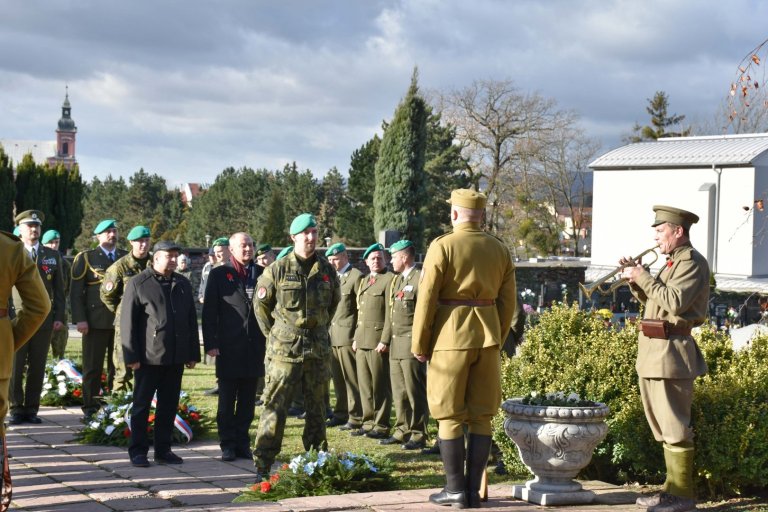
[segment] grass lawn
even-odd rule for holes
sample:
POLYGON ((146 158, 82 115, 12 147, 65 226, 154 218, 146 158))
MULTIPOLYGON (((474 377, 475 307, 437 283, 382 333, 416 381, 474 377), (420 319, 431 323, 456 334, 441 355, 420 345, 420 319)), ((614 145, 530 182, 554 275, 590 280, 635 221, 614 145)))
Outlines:
MULTIPOLYGON (((438 488, 443 486, 445 482, 442 464, 438 455, 422 455, 419 451, 413 452, 400 449, 399 445, 387 446, 380 445, 377 440, 372 440, 365 437, 354 437, 336 428, 328 428, 327 433, 329 448, 388 457, 393 462, 396 469, 393 474, 396 488, 401 489, 438 488)), ((200 363, 193 370, 185 369, 182 385, 182 389, 190 395, 190 403, 201 409, 210 423, 208 433, 204 438, 213 440, 217 439, 215 420, 217 397, 202 394, 215 385, 215 374, 213 366, 200 363)), ((700 503, 697 509, 715 512, 768 512, 768 494, 762 492, 760 496, 745 497, 724 501, 700 503)), ((278 460, 285 462, 304 452, 301 437, 304 422, 290 416, 287 421, 282 451, 278 456, 278 460)), ((520 483, 530 479, 529 475, 507 476, 496 475, 489 466, 489 483, 520 483)), ((77 362, 81 362, 81 344, 79 338, 69 340, 66 353, 67 357, 77 362)), ((255 438, 255 432, 261 407, 256 409, 256 416, 251 431, 251 438, 255 438)), ((430 428, 430 435, 433 440, 436 436, 436 425, 431 421, 430 428)), ((634 487, 647 493, 650 488, 634 487)), ((331 404, 335 400, 331 385, 331 404)), ((394 409, 392 415, 392 423, 394 426, 394 409)))

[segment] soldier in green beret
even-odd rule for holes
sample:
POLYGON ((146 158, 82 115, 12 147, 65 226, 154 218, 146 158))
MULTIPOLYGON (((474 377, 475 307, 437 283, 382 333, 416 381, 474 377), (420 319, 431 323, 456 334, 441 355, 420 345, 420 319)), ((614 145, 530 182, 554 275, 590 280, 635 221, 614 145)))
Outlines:
MULTIPOLYGON (((13 371, 10 382, 10 404, 11 416, 9 422, 12 426, 25 422, 38 424, 43 421, 37 416, 45 371, 45 365, 53 332, 65 329, 66 305, 64 295, 64 278, 60 252, 49 249, 40 242, 41 228, 44 217, 41 211, 29 210, 16 215, 15 220, 20 229, 21 239, 27 252, 36 265, 52 305, 51 311, 45 321, 27 343, 16 351, 13 361, 13 371)), ((21 310, 25 307, 18 293, 13 293, 13 305, 21 310)))
POLYGON ((287 255, 293 251, 293 247, 291 246, 287 246, 280 251, 276 257, 276 260, 280 260, 287 256, 287 255))
POLYGON ((111 388, 114 375, 113 355, 114 343, 114 324, 115 316, 101 300, 100 289, 107 269, 118 259, 125 255, 127 251, 117 248, 118 236, 118 228, 115 219, 106 219, 99 222, 93 232, 99 244, 93 249, 80 252, 75 258, 72 265, 72 280, 70 290, 70 298, 73 322, 82 336, 83 380, 83 411, 86 418, 92 417, 101 406, 99 396, 102 383, 101 378, 104 368, 105 356, 107 363, 107 387, 111 388))
POLYGON ((389 378, 389 339, 384 339, 383 332, 388 301, 386 295, 394 275, 387 271, 385 251, 381 244, 376 243, 367 248, 363 256, 370 273, 359 280, 357 288, 358 316, 353 345, 356 357, 357 372, 363 412, 363 425, 359 430, 354 430, 350 433, 357 436, 365 435, 369 438, 383 440, 389 438, 391 403, 392 399, 389 378))
POLYGON ((516 306, 515 268, 509 251, 502 241, 483 231, 481 225, 487 200, 485 195, 474 190, 457 189, 450 193, 452 232, 437 238, 430 244, 423 266, 413 324, 411 351, 419 361, 430 361, 427 372, 427 394, 430 413, 438 420, 441 458, 446 472, 446 484, 443 490, 428 497, 431 502, 445 506, 479 508, 482 477, 487 464, 491 446, 491 420, 498 411, 501 397, 500 347, 508 335, 516 306), (465 448, 465 429, 468 435, 465 448))
MULTIPOLYGON (((64 304, 68 301, 71 279, 71 264, 64 256, 60 250, 60 233, 53 229, 45 232, 42 237, 42 244, 50 249, 58 252, 61 258, 62 270, 62 275, 64 283, 64 304)), ((69 334, 66 323, 67 322, 63 322, 62 328, 58 330, 54 330, 51 339, 51 352, 54 359, 59 360, 64 358, 69 334)))
POLYGON ((264 268, 266 268, 270 264, 275 261, 276 258, 271 246, 268 244, 263 243, 258 245, 256 249, 255 260, 257 264, 264 268))
POLYGON ((637 504, 655 512, 683 512, 696 509, 694 478, 694 447, 691 413, 694 379, 708 371, 705 360, 691 333, 691 328, 705 323, 708 313, 710 271, 706 258, 692 247, 689 236, 690 227, 700 219, 692 212, 669 206, 657 205, 653 207, 656 216, 652 225, 655 229, 655 241, 660 252, 667 256, 667 262, 655 277, 640 263, 626 257, 618 262, 625 267, 621 276, 629 280, 632 293, 645 307, 638 342, 637 368, 641 396, 647 420, 655 438, 663 447, 667 475, 661 493, 637 498, 637 504))
POLYGON ((254 450, 254 459, 259 479, 266 478, 281 448, 289 402, 298 388, 303 387, 306 418, 302 439, 305 450, 327 450, 325 411, 328 389, 330 358, 330 342, 328 328, 340 300, 339 283, 335 270, 325 258, 316 252, 317 230, 315 218, 310 214, 303 214, 296 217, 291 224, 289 232, 294 243, 294 250, 282 259, 268 266, 258 281, 254 307, 261 330, 267 335, 267 351, 266 386, 262 397, 264 408, 260 418, 254 450))
POLYGON ((393 279, 387 295, 388 301, 383 336, 389 343, 390 382, 396 415, 396 422, 393 434, 389 439, 381 441, 382 444, 402 444, 402 449, 413 450, 425 448, 427 437, 428 410, 426 390, 426 363, 415 358, 411 351, 413 319, 418 292, 420 274, 415 265, 416 252, 412 242, 408 240, 400 240, 390 247, 393 270, 397 273, 393 279))
POLYGON ((133 376, 132 370, 125 365, 120 335, 120 306, 126 286, 129 280, 148 267, 150 258, 149 253, 151 232, 146 226, 136 225, 128 234, 127 238, 131 246, 131 251, 119 259, 107 269, 100 290, 100 298, 109 311, 115 314, 115 328, 113 358, 115 370, 112 392, 133 390, 132 380, 133 376))
POLYGON ((330 333, 332 353, 331 372, 335 393, 336 401, 333 411, 333 416, 327 423, 328 427, 340 426, 340 430, 359 430, 362 426, 362 406, 356 368, 355 353, 352 349, 353 336, 357 321, 357 287, 362 273, 350 264, 348 253, 343 243, 336 243, 327 249, 325 255, 336 270, 340 281, 341 301, 331 322, 330 333))

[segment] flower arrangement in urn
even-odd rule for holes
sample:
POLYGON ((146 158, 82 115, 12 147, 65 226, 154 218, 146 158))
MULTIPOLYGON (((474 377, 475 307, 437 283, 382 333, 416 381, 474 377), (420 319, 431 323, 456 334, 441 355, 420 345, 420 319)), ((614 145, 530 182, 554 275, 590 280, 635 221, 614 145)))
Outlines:
POLYGON ((608 428, 605 420, 610 410, 605 404, 583 399, 575 393, 566 394, 562 392, 546 393, 531 392, 526 396, 507 400, 501 405, 505 413, 504 430, 517 447, 521 460, 536 477, 523 485, 513 486, 513 494, 517 498, 541 505, 558 505, 588 503, 594 500, 594 493, 582 489, 581 484, 573 480, 590 461, 595 448, 607 435, 608 428))

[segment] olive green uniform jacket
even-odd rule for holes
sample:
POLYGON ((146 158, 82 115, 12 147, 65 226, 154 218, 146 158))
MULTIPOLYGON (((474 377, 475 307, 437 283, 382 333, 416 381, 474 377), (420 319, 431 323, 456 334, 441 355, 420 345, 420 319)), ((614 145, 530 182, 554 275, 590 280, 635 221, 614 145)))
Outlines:
MULTIPOLYGON (((80 252, 75 258, 72 265, 72 280, 70 286, 70 297, 73 323, 87 321, 90 329, 114 329, 115 313, 109 309, 101 299, 100 288, 107 270, 113 263, 100 247, 91 250, 80 252)), ((121 249, 115 249, 116 260, 124 256, 128 252, 121 249)))
POLYGON ((52 307, 51 301, 34 263, 17 237, 0 230, 0 308, 6 309, 14 287, 15 287, 21 303, 12 322, 7 312, 0 319, 0 434, 4 434, 4 420, 8 407, 9 382, 11 375, 14 352, 30 339, 46 319, 52 307))
MULTIPOLYGON (((656 278, 649 273, 643 273, 632 286, 632 293, 645 305, 644 318, 666 320, 676 327, 694 327, 702 324, 707 317, 709 296, 709 269, 706 259, 688 243, 675 249, 669 256, 668 262, 656 278)), ((694 339, 690 336, 672 335, 669 340, 648 338, 640 331, 636 369, 640 378, 652 378, 692 379, 707 372, 707 365, 694 339)))
POLYGON ((358 269, 350 265, 345 272, 339 274, 340 288, 340 302, 332 319, 329 331, 331 339, 332 346, 351 346, 352 344, 358 316, 357 307, 357 287, 362 274, 358 269))

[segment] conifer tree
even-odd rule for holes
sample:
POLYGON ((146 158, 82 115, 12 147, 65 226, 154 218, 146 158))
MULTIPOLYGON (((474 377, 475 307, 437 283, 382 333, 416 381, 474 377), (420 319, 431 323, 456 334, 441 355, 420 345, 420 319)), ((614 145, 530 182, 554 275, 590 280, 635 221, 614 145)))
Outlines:
POLYGON ((373 198, 375 187, 375 166, 378 159, 381 140, 377 134, 358 149, 354 151, 351 157, 347 190, 339 206, 336 225, 338 235, 347 245, 360 247, 370 245, 375 238, 372 228, 373 224, 373 198))
POLYGON ((16 191, 13 172, 9 157, 4 151, 2 145, 0 145, 0 230, 11 232, 14 227, 14 202, 16 191))

